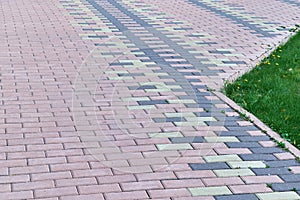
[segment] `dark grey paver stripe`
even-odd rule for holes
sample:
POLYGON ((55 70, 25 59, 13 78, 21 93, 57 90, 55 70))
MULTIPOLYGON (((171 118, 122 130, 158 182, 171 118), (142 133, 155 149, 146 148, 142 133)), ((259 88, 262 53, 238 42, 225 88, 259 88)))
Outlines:
MULTIPOLYGON (((176 53, 180 54, 181 57, 187 60, 189 64, 193 65, 196 69, 202 72, 201 74, 203 75, 216 74, 222 72, 222 70, 214 70, 206 68, 213 65, 206 64, 202 64, 201 61, 208 61, 208 59, 206 58, 196 58, 180 45, 173 41, 160 31, 156 30, 153 26, 153 25, 142 19, 128 10, 118 2, 114 0, 107 0, 107 3, 108 2, 115 7, 120 11, 125 14, 133 20, 142 27, 146 27, 148 31, 152 33, 155 36, 159 38, 167 44, 170 48, 175 49, 176 49, 176 53)), ((121 31, 129 31, 128 28, 123 25, 118 19, 113 16, 100 6, 93 0, 87 0, 88 2, 92 2, 91 4, 106 17, 121 31)), ((131 41, 135 44, 137 42, 131 41)), ((162 60, 165 62, 163 58, 162 60)))
POLYGON ((224 162, 219 162, 215 163, 202 163, 198 164, 192 163, 188 165, 194 170, 208 170, 225 169, 230 169, 230 167, 224 162))
POLYGON ((255 194, 243 194, 239 195, 231 195, 215 196, 215 198, 217 200, 259 200, 256 196, 255 194))
POLYGON ((238 17, 227 13, 223 11, 216 8, 210 6, 204 3, 197 0, 186 0, 198 6, 215 13, 218 15, 225 17, 231 20, 237 22, 235 23, 240 24, 244 26, 249 28, 251 31, 255 31, 255 32, 264 36, 265 37, 272 37, 276 36, 276 34, 272 34, 267 31, 265 31, 259 27, 244 20, 238 17))
POLYGON ((120 31, 124 31, 128 30, 127 27, 126 27, 120 22, 119 21, 119 20, 112 15, 103 8, 97 4, 94 0, 85 0, 89 3, 103 15, 112 22, 113 22, 113 23, 120 31))
POLYGON ((300 7, 300 2, 299 2, 292 0, 280 0, 280 1, 288 4, 295 5, 299 7, 300 7))
MULTIPOLYGON (((94 0, 85 0, 89 3, 99 12, 104 16, 116 27, 135 45, 140 48, 140 51, 144 53, 148 57, 149 57, 151 61, 155 62, 160 65, 160 67, 164 68, 164 71, 167 72, 173 76, 177 74, 176 78, 176 82, 181 84, 182 90, 188 94, 190 98, 194 99, 198 103, 194 106, 197 107, 204 103, 208 103, 210 108, 212 107, 211 103, 208 100, 200 99, 198 94, 201 94, 197 89, 204 86, 193 86, 189 80, 183 76, 187 74, 182 75, 182 72, 179 72, 172 67, 169 62, 166 62, 163 57, 162 57, 151 48, 148 48, 148 45, 133 33, 116 18, 94 0)), ((191 64, 193 65, 193 69, 195 66, 202 67, 201 68, 205 66, 200 63, 199 59, 192 58, 188 51, 183 48, 179 45, 178 45, 167 37, 162 33, 158 31, 153 28, 149 29, 145 29, 163 41, 178 53, 191 64), (187 59, 184 55, 188 55, 187 59)), ((126 16, 128 16, 138 23, 141 23, 138 25, 149 27, 146 22, 135 15, 128 11, 122 6, 113 0, 109 0, 105 1, 101 1, 101 3, 105 3, 109 2, 112 5, 119 9, 119 11, 125 14, 130 14, 126 16)), ((200 72, 194 72, 191 75, 201 76, 200 72)))
POLYGON ((277 192, 289 191, 294 190, 300 190, 300 183, 298 182, 296 183, 273 183, 272 185, 272 189, 277 192))

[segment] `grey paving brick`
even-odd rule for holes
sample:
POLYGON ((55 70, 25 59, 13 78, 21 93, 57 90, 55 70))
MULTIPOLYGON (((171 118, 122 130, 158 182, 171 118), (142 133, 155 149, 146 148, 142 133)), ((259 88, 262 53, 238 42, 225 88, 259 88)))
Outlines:
POLYGON ((281 178, 286 182, 298 182, 300 185, 300 174, 290 174, 288 175, 280 175, 281 178))
POLYGON ((271 139, 267 136, 242 136, 237 138, 241 139, 239 140, 241 141, 246 142, 250 141, 248 142, 259 141, 266 141, 271 139))
POLYGON ((215 196, 215 200, 259 200, 256 196, 255 194, 242 194, 238 195, 229 195, 219 196, 215 196))
POLYGON ((251 148, 256 147, 260 149, 259 147, 263 147, 257 142, 237 142, 239 143, 233 142, 228 142, 226 143, 225 143, 228 147, 233 148, 251 148))
POLYGON ((225 163, 220 162, 216 163, 206 163, 195 164, 193 163, 188 165, 194 170, 208 170, 223 169, 227 169, 231 168, 225 163))
POLYGON ((256 168, 251 170, 257 175, 277 175, 290 174, 290 170, 289 172, 288 168, 283 168, 284 167, 280 168, 256 168))
POLYGON ((280 153, 285 152, 281 149, 276 147, 265 147, 261 148, 250 148, 251 151, 256 154, 269 154, 276 153, 280 153))
POLYGON ((270 154, 241 154, 240 156, 243 160, 247 161, 258 160, 265 161, 274 160, 278 160, 274 155, 270 154))
POLYGON ((216 131, 217 135, 224 136, 249 136, 249 133, 248 133, 244 131, 223 131, 221 132, 217 132, 216 131))
POLYGON ((154 121, 159 123, 162 122, 178 122, 187 121, 182 117, 168 117, 164 118, 153 118, 154 121))
POLYGON ((298 182, 294 183, 273 183, 272 185, 272 189, 275 191, 279 191, 277 192, 284 191, 299 190, 300 190, 300 183, 298 182))
POLYGON ((271 167, 278 167, 293 166, 300 166, 300 164, 295 160, 280 160, 276 161, 268 161, 265 163, 271 167))
POLYGON ((131 90, 139 90, 152 89, 156 89, 156 86, 152 85, 143 85, 141 86, 129 86, 128 88, 131 90))
POLYGON ((150 105, 163 104, 167 104, 169 103, 165 100, 153 100, 149 101, 138 101, 139 105, 150 105))
POLYGON ((235 127, 229 127, 227 128, 231 131, 232 130, 233 131, 240 130, 249 131, 258 130, 258 128, 254 126, 237 126, 235 127))
POLYGON ((181 137, 169 138, 172 143, 202 143, 204 141, 203 137, 197 136, 193 137, 181 137))

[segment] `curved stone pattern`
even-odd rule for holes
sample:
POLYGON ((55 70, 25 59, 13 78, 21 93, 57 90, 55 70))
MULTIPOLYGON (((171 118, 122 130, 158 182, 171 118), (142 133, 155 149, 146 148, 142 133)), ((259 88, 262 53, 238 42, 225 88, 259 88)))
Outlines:
POLYGON ((300 2, 296 0, 245 1, 227 0, 214 1, 206 0, 119 0, 6 0, 0 2, 0 65, 1 111, 0 130, 0 199, 36 199, 75 200, 83 199, 130 200, 134 199, 211 200, 236 200, 240 199, 255 200, 300 200, 300 164, 291 153, 278 147, 272 139, 253 124, 244 120, 231 107, 212 92, 221 88, 225 80, 249 69, 257 63, 261 57, 290 35, 289 29, 299 22, 300 2))

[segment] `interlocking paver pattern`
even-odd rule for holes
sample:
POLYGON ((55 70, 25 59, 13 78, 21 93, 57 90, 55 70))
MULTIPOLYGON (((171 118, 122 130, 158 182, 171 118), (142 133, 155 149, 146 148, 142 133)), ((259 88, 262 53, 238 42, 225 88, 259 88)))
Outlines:
POLYGON ((274 47, 291 35, 289 29, 299 22, 300 2, 296 0, 245 1, 177 0, 51 0, 5 0, 0 2, 0 151, 0 199, 45 199, 62 200, 97 199, 114 200, 118 199, 227 200, 243 199, 278 200, 300 199, 299 177, 300 164, 291 153, 276 146, 272 139, 253 123, 243 120, 227 101, 222 100, 213 90, 219 90, 227 79, 232 79, 251 68, 274 47))

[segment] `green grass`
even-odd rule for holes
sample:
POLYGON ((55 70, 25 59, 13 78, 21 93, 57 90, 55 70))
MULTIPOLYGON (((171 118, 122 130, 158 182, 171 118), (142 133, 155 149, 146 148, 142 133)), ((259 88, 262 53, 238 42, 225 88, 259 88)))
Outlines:
POLYGON ((268 57, 263 60, 261 64, 256 67, 251 71, 241 77, 233 83, 225 86, 226 95, 232 99, 245 109, 252 113, 274 130, 281 134, 281 136, 289 141, 300 149, 300 31, 295 36, 290 39, 284 46, 280 46, 268 57))

